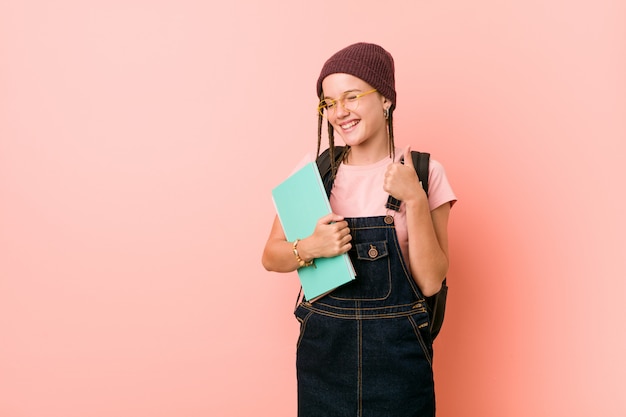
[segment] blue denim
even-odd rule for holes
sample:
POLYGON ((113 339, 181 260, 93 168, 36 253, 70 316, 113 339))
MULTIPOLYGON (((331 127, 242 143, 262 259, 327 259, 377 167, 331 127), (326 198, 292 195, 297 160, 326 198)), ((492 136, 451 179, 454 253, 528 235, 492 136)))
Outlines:
POLYGON ((401 253, 392 219, 388 216, 347 219, 351 231, 353 247, 349 253, 357 274, 356 280, 341 287, 313 303, 304 300, 296 307, 295 314, 301 326, 297 345, 298 417, 431 417, 435 415, 435 403, 432 364, 432 341, 428 327, 429 319, 422 294, 412 278, 401 253))

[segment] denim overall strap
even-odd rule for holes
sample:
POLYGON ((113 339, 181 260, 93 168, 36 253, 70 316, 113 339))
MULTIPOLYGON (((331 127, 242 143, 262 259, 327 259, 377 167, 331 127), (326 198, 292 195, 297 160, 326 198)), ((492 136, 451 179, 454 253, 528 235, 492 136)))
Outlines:
POLYGON ((430 336, 428 315, 424 300, 402 257, 392 217, 378 216, 347 219, 351 232, 353 247, 349 253, 357 274, 356 279, 311 304, 305 300, 297 306, 295 314, 301 325, 297 353, 298 391, 298 417, 342 416, 379 417, 434 416, 434 387, 432 371, 432 340, 430 336))

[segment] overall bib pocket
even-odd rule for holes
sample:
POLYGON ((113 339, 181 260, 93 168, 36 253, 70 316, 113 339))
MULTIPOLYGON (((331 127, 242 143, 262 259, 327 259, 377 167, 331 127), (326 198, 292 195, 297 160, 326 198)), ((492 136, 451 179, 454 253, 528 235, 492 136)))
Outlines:
POLYGON ((352 282, 341 287, 331 293, 330 297, 340 300, 352 300, 356 301, 379 300, 383 300, 387 298, 391 291, 391 269, 388 245, 386 240, 376 241, 356 243, 349 253, 356 272, 356 279, 352 282))

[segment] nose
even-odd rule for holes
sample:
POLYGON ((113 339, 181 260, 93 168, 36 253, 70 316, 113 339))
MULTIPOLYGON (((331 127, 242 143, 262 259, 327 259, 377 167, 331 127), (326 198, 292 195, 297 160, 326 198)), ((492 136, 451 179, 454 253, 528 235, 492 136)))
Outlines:
POLYGON ((336 105, 335 108, 335 116, 336 118, 340 118, 344 117, 351 112, 345 107, 345 103, 343 100, 339 100, 336 105))

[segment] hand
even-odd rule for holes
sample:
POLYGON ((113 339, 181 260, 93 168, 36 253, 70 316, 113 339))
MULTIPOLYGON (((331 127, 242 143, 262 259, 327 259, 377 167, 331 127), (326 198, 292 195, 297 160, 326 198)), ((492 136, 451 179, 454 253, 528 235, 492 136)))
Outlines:
POLYGON ((404 154, 404 164, 398 162, 390 164, 387 168, 385 175, 383 187, 384 191, 388 193, 397 199, 406 202, 417 200, 426 197, 425 193, 422 188, 414 167, 410 147, 407 147, 404 154))
POLYGON ((301 253, 301 257, 306 260, 324 257, 333 257, 345 253, 352 248, 350 242, 352 238, 347 223, 342 216, 332 213, 323 217, 318 221, 314 230, 313 234, 299 243, 298 247, 301 253))

